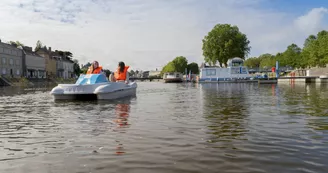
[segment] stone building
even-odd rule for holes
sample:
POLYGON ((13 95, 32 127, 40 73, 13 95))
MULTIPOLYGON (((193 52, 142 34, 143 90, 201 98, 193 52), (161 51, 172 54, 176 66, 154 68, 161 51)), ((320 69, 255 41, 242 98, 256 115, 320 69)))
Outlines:
POLYGON ((74 62, 72 61, 64 55, 63 56, 59 54, 57 50, 53 53, 53 54, 57 62, 57 77, 63 78, 65 79, 69 78, 73 78, 74 76, 74 62))
POLYGON ((45 58, 33 52, 32 47, 23 46, 23 51, 25 58, 25 62, 26 74, 25 76, 29 78, 45 78, 46 76, 46 67, 45 58))
POLYGON ((45 62, 46 76, 51 78, 55 78, 57 75, 57 62, 56 57, 53 56, 54 53, 51 51, 51 47, 48 48, 48 49, 45 47, 37 50, 36 53, 44 58, 45 58, 45 62))
POLYGON ((22 49, 17 48, 15 45, 5 44, 7 43, 2 43, 0 39, 0 75, 7 77, 16 77, 14 78, 20 77, 24 75, 23 70, 24 63, 23 62, 23 56, 22 49))

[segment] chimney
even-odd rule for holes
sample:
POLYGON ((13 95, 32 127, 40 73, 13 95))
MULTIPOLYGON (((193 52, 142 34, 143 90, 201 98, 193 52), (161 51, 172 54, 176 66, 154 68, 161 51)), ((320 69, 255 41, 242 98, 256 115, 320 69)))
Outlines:
POLYGON ((50 48, 49 46, 48 51, 51 52, 51 47, 50 48))
POLYGON ((0 42, 1 44, 1 40, 0 38, 0 42))

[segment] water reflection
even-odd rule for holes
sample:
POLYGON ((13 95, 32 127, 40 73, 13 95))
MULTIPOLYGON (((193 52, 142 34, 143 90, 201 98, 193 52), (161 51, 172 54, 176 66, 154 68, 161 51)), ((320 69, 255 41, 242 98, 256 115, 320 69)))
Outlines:
POLYGON ((287 111, 288 114, 299 115, 323 116, 328 116, 328 107, 327 109, 328 101, 328 96, 326 92, 323 92, 327 90, 327 85, 323 84, 307 84, 300 83, 292 85, 286 84, 281 84, 278 86, 284 90, 283 98, 284 97, 286 107, 287 111))
MULTIPOLYGON (((87 148, 91 146, 83 146, 83 144, 93 138, 100 138, 104 140, 112 139, 112 142, 105 145, 100 145, 92 146, 94 153, 100 153, 106 150, 112 151, 116 155, 121 155, 126 153, 126 149, 124 136, 127 132, 127 128, 130 127, 130 123, 128 123, 129 115, 130 115, 131 103, 135 101, 135 97, 129 97, 120 99, 107 101, 108 100, 88 101, 66 101, 56 102, 56 107, 60 107, 63 112, 70 113, 70 120, 75 119, 76 123, 66 125, 65 129, 71 129, 70 132, 66 132, 66 135, 71 134, 82 132, 82 134, 77 141, 75 139, 75 146, 79 147, 82 146, 87 148), (112 132, 114 132, 114 136, 112 132)), ((90 144, 97 144, 97 140, 93 142, 90 142, 90 144)))
POLYGON ((28 94, 37 93, 49 90, 49 88, 33 88, 17 87, 0 87, 0 96, 5 98, 7 97, 11 97, 17 95, 28 94))
POLYGON ((222 143, 222 145, 218 147, 233 147, 232 141, 236 140, 245 139, 243 136, 247 131, 245 128, 246 124, 246 120, 248 115, 247 100, 244 90, 251 89, 252 85, 242 84, 234 84, 230 83, 214 84, 208 83, 210 84, 202 84, 201 89, 203 104, 204 116, 209 122, 208 128, 209 132, 212 136, 208 141, 213 143, 220 142, 231 142, 227 144, 222 143))
MULTIPOLYGON (((128 100, 123 103, 117 103, 115 107, 115 112, 116 118, 112 121, 115 122, 117 125, 115 131, 118 131, 118 129, 121 129, 119 132, 121 133, 125 133, 127 131, 125 131, 120 128, 126 128, 130 126, 130 125, 128 122, 128 120, 130 112, 130 100, 128 100)), ((117 155, 121 155, 126 153, 126 149, 123 144, 124 143, 119 140, 116 140, 117 145, 116 148, 116 153, 117 155)), ((119 133, 118 135, 120 135, 119 133)))
POLYGON ((167 84, 150 82, 138 84, 137 99, 132 98, 113 101, 80 101, 54 102, 48 91, 35 91, 24 94, 8 96, 2 96, 0 100, 0 165, 0 172, 97 172, 148 172, 156 169, 162 172, 217 172, 221 170, 228 172, 283 172, 327 172, 327 166, 328 116, 322 116, 327 110, 328 87, 320 85, 293 85, 224 84, 167 84))
POLYGON ((124 104, 120 103, 115 106, 116 119, 113 121, 118 124, 116 125, 119 127, 125 127, 129 126, 128 121, 129 114, 130 110, 130 105, 128 104, 124 104))

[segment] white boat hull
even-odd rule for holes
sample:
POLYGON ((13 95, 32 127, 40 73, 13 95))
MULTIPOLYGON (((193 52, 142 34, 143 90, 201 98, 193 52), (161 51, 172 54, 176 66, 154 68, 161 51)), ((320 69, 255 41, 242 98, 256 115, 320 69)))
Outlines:
POLYGON ((183 79, 181 78, 168 78, 164 79, 164 82, 167 83, 178 83, 183 82, 183 79))
POLYGON ((97 94, 97 99, 100 100, 111 100, 121 98, 127 97, 136 96, 136 88, 130 88, 132 89, 128 89, 120 91, 113 92, 109 93, 97 94))
POLYGON ((54 100, 92 100, 96 99, 101 100, 110 100, 117 99, 125 97, 134 96, 136 95, 136 92, 137 84, 134 82, 127 84, 119 82, 107 82, 105 83, 101 83, 85 85, 67 84, 60 84, 56 87, 52 89, 53 90, 49 93, 54 96, 54 100))

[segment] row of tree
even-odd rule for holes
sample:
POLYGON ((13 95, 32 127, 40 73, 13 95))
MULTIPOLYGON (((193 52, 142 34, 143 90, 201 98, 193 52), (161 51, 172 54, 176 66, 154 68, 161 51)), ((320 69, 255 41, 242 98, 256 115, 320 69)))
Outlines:
POLYGON ((238 26, 232 26, 229 24, 217 24, 204 38, 202 41, 203 43, 202 49, 205 62, 211 65, 215 65, 219 62, 220 67, 227 66, 227 62, 230 58, 239 57, 244 59, 249 53, 251 48, 249 45, 250 41, 248 40, 246 35, 240 32, 238 26))
MULTIPOLYGON (((317 35, 311 35, 306 39, 302 48, 295 44, 294 43, 288 46, 284 52, 280 52, 275 55, 270 54, 266 53, 257 57, 248 58, 245 62, 245 65, 252 68, 260 67, 263 68, 267 67, 269 68, 275 66, 276 61, 279 61, 280 66, 286 66, 296 68, 309 68, 317 66, 320 67, 325 67, 328 63, 328 31, 323 30, 317 33, 317 35)), ((203 38, 203 53, 205 62, 215 66, 218 62, 221 67, 224 65, 227 66, 227 60, 234 57, 238 57, 245 59, 250 52, 251 48, 249 45, 250 41, 248 40, 246 35, 240 32, 238 26, 233 26, 229 24, 218 24, 203 38)))
POLYGON ((199 73, 199 69, 198 64, 193 62, 189 64, 188 65, 188 60, 183 56, 179 56, 177 57, 164 66, 161 72, 161 76, 163 73, 170 72, 179 72, 184 74, 185 73, 185 69, 187 69, 187 72, 191 71, 193 74, 197 74, 199 73))
POLYGON ((275 55, 268 54, 264 54, 257 57, 250 58, 245 61, 245 65, 249 67, 260 67, 262 68, 275 66, 275 62, 278 61, 281 66, 287 66, 295 68, 300 68, 305 69, 303 68, 320 67, 325 67, 328 63, 328 32, 324 30, 319 32, 318 32, 317 36, 311 35, 306 39, 304 43, 303 48, 301 48, 295 44, 290 44, 284 52, 280 52, 275 55))

